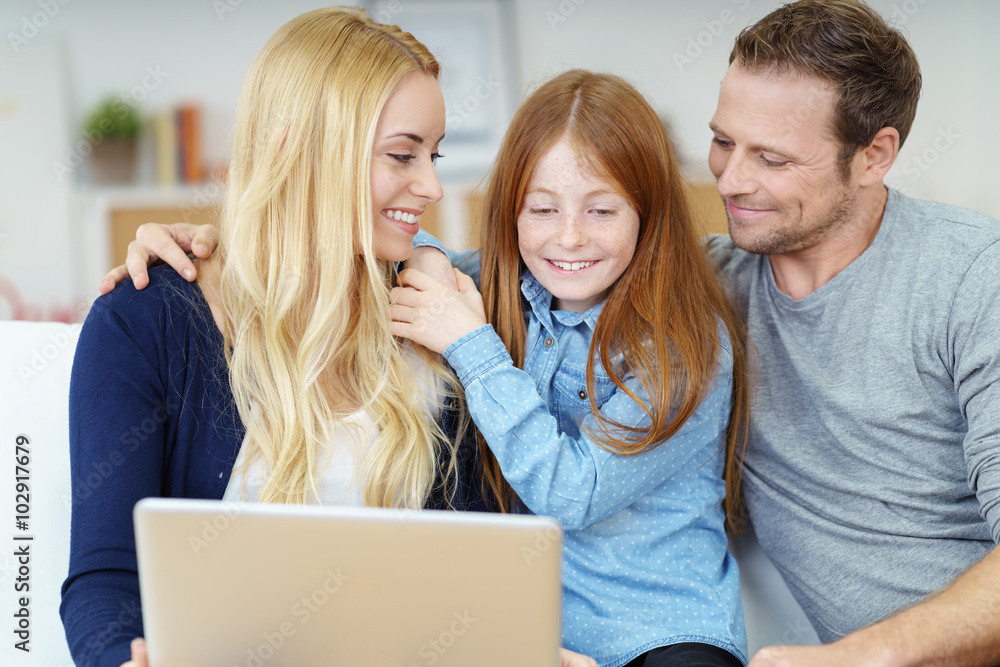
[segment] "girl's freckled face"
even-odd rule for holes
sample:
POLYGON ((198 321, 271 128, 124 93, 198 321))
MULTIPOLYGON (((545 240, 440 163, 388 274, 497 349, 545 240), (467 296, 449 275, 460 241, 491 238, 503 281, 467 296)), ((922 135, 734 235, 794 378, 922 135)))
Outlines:
POLYGON ((639 231, 639 215, 629 200, 620 194, 615 184, 594 174, 585 160, 579 159, 568 137, 562 137, 539 161, 531 177, 517 220, 518 243, 521 256, 532 275, 553 295, 552 309, 582 312, 601 302, 629 264, 634 254, 639 231))

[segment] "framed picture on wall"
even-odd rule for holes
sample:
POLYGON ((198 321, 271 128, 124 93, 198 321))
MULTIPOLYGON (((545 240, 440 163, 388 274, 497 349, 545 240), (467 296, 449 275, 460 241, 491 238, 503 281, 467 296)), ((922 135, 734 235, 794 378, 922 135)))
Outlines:
POLYGON ((486 173, 518 100, 520 87, 517 77, 517 57, 512 0, 370 0, 364 4, 370 16, 378 22, 395 24, 412 34, 430 49, 442 66, 440 81, 447 109, 446 140, 441 144, 445 159, 438 163, 438 173, 444 178, 459 180, 477 179, 486 173))

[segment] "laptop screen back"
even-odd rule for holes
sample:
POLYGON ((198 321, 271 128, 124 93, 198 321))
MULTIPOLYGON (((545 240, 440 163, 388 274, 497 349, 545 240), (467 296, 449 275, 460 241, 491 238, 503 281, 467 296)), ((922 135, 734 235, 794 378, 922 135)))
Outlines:
POLYGON ((554 520, 534 516, 230 503, 176 499, 143 499, 134 509, 144 625, 150 662, 153 667, 300 667, 378 665, 457 667, 503 665, 551 667, 559 662, 562 532, 554 520))

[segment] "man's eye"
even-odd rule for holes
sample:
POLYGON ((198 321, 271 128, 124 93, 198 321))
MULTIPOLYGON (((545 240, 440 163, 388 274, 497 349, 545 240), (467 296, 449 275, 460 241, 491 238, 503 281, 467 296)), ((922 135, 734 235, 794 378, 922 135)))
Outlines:
POLYGON ((728 140, 722 139, 718 137, 713 137, 712 142, 722 148, 730 148, 732 143, 728 140))
POLYGON ((776 161, 768 159, 767 157, 762 155, 760 158, 763 164, 769 167, 780 167, 786 165, 788 161, 776 161))

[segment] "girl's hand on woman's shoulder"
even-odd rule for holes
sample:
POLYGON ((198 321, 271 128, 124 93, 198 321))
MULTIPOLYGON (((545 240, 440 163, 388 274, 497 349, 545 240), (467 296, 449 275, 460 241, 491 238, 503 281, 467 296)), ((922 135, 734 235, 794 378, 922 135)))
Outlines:
POLYGON ((458 286, 457 291, 421 271, 407 268, 399 274, 399 287, 392 288, 391 299, 392 333, 420 344, 440 354, 454 341, 487 323, 482 298, 472 279, 456 269, 454 273, 458 286))
POLYGON ((421 246, 413 248, 413 253, 410 258, 404 262, 404 269, 416 269, 439 281, 447 287, 457 290, 458 286, 455 274, 447 255, 434 246, 421 246))

